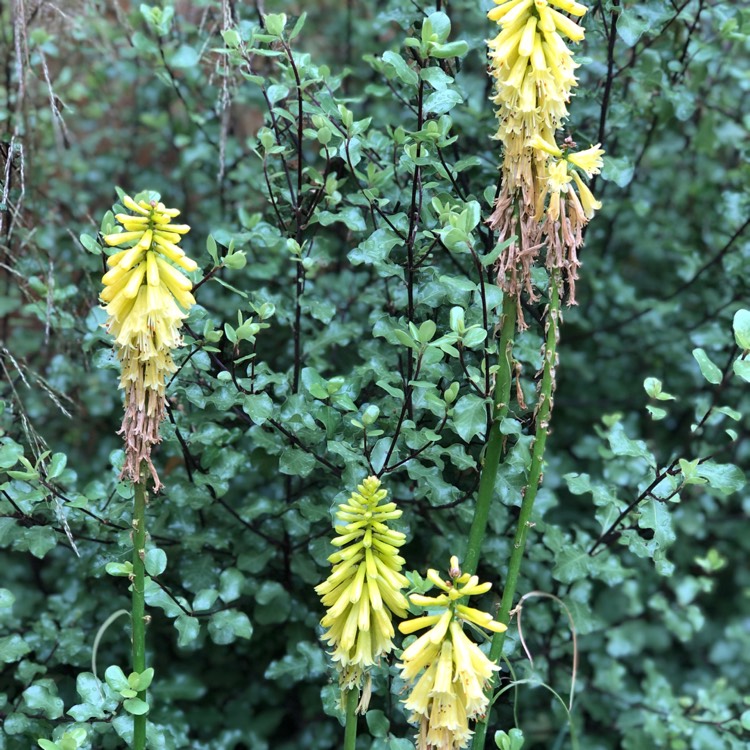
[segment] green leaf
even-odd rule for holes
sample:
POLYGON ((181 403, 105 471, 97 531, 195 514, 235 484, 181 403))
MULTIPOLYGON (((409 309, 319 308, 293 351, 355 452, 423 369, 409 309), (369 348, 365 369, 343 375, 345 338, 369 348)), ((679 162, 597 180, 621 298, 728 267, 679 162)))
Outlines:
POLYGON ((128 713, 139 716, 145 714, 149 711, 149 707, 148 703, 138 698, 128 698, 123 702, 123 706, 128 713))
POLYGON ((644 379, 644 388, 649 397, 659 400, 675 400, 675 397, 670 394, 663 391, 662 388, 662 383, 659 379, 652 377, 644 379))
POLYGON ((179 633, 178 642, 178 647, 185 647, 194 641, 198 636, 200 632, 200 623, 198 618, 187 615, 183 613, 176 617, 174 624, 179 633))
POLYGON ((437 327, 433 320, 426 320, 419 326, 417 339, 424 344, 430 342, 436 333, 437 327))
POLYGON ((137 673, 132 673, 129 677, 129 682, 131 677, 135 676, 130 686, 139 692, 147 690, 150 686, 153 680, 154 674, 154 669, 150 667, 139 674, 137 673))
POLYGON ((351 206, 343 208, 337 212, 321 211, 316 214, 318 222, 323 226, 329 226, 336 222, 340 222, 344 224, 351 230, 355 232, 360 232, 365 231, 367 227, 364 218, 360 209, 356 207, 351 206))
POLYGON ((115 665, 111 665, 105 671, 105 681, 112 689, 118 692, 129 687, 128 679, 120 667, 115 665))
POLYGON ((174 68, 183 69, 193 68, 198 65, 200 58, 198 52, 193 48, 183 43, 169 58, 169 65, 174 68))
POLYGON ((233 642, 238 638, 250 639, 253 633, 253 627, 247 615, 243 612, 236 610, 224 610, 211 616, 208 626, 208 631, 211 638, 217 645, 226 645, 233 642))
POLYGON ((226 603, 234 601, 240 597, 245 580, 244 574, 236 568, 229 568, 221 572, 220 581, 219 593, 222 600, 226 603))
POLYGON ((731 464, 719 464, 712 461, 708 461, 698 465, 697 474, 707 480, 709 486, 723 494, 728 495, 740 491, 745 485, 745 477, 741 469, 735 465, 731 464))
POLYGON ((62 473, 67 463, 67 455, 60 453, 54 453, 47 468, 47 479, 53 479, 59 477, 62 473))
POLYGON ((469 50, 469 45, 463 39, 448 43, 434 45, 429 51, 429 56, 438 59, 447 59, 457 57, 461 57, 467 54, 469 50))
POLYGON ((26 643, 20 635, 16 634, 0 638, 0 662, 7 663, 15 662, 28 653, 32 650, 26 643))
POLYGON ((256 424, 261 425, 273 415, 273 403, 269 395, 265 393, 258 394, 246 395, 243 401, 242 408, 256 424))
POLYGON ((44 750, 61 750, 60 746, 56 744, 56 743, 46 739, 38 739, 37 742, 40 747, 44 750))
POLYGON ((164 572, 167 566, 167 555, 162 549, 154 548, 149 550, 146 554, 144 562, 146 571, 149 576, 159 576, 164 572))
POLYGON ((11 609, 15 601, 15 595, 8 589, 0 588, 0 610, 5 609, 11 609))
POLYGON ((697 362, 704 377, 708 382, 715 385, 721 383, 722 379, 722 373, 719 367, 714 364, 702 348, 695 348, 692 352, 693 356, 697 362))
POLYGON ((495 247, 487 255, 481 256, 480 260, 483 266, 487 267, 492 265, 500 257, 501 253, 507 249, 517 239, 515 235, 501 242, 496 243, 495 247))
POLYGON ((57 696, 55 687, 51 680, 45 680, 27 688, 23 693, 23 700, 25 705, 31 713, 40 713, 49 719, 58 719, 63 715, 64 709, 64 704, 62 699, 57 696))
POLYGON ((733 329, 736 342, 739 347, 744 350, 750 350, 750 310, 744 309, 740 309, 735 314, 733 320, 733 329))
POLYGON ((615 455, 643 458, 652 465, 655 463, 653 455, 644 441, 631 439, 626 435, 624 427, 621 422, 616 422, 612 427, 608 435, 610 446, 615 455))
POLYGON ((76 678, 76 690, 82 701, 97 706, 101 704, 103 700, 103 689, 102 684, 91 672, 84 672, 78 674, 76 678))
POLYGON ((269 14, 265 15, 264 20, 265 27, 269 34, 275 37, 281 37, 285 28, 287 20, 287 17, 285 13, 279 13, 275 14, 269 14))
POLYGON ((47 553, 57 545, 57 536, 54 530, 48 526, 36 526, 24 532, 24 539, 31 554, 40 559, 44 557, 47 553))
POLYGON ((108 562, 104 568, 109 575, 120 577, 128 577, 133 574, 133 564, 129 561, 122 563, 108 562))
POLYGON ((750 359, 737 359, 733 364, 733 369, 734 373, 745 381, 750 383, 750 359))
POLYGON ((424 23, 424 28, 427 29, 431 37, 434 36, 436 41, 440 43, 445 42, 450 34, 451 26, 451 22, 449 16, 445 13, 441 11, 435 11, 428 16, 424 23))
POLYGON ((670 513, 665 502, 649 499, 643 503, 640 509, 639 527, 645 529, 649 529, 654 531, 654 540, 656 544, 663 548, 672 544, 675 540, 676 536, 672 526, 672 521, 670 513))
POLYGON ((476 436, 483 437, 486 427, 487 414, 486 401, 473 394, 468 394, 459 398, 455 405, 453 424, 455 430, 464 441, 468 443, 476 436))
POLYGON ((289 448, 284 451, 281 456, 279 462, 279 471, 283 474, 305 477, 309 475, 316 466, 316 460, 314 456, 302 450, 294 448, 289 448))
POLYGON ((210 610, 214 605, 219 595, 218 591, 213 588, 199 590, 193 600, 192 608, 194 612, 204 612, 210 610))
POLYGON ((424 111, 428 113, 441 114, 445 114, 458 104, 463 102, 463 99, 457 91, 450 89, 443 89, 445 90, 435 91, 428 96, 424 103, 424 111))
POLYGON ((613 182, 620 188, 624 188, 632 181, 634 174, 634 166, 629 157, 616 157, 608 156, 604 161, 604 165, 601 174, 602 179, 613 182))
POLYGON ((656 421, 664 419, 668 413, 665 409, 647 404, 646 408, 652 418, 656 421))
POLYGON ((385 63, 393 68, 396 75, 404 84, 411 86, 416 87, 419 79, 417 73, 407 65, 406 61, 398 53, 391 51, 387 51, 383 53, 382 58, 385 63))
POLYGON ((366 715, 366 721, 369 732, 372 737, 379 738, 383 738, 388 736, 390 726, 390 722, 382 710, 369 710, 366 715))
POLYGON ((307 13, 303 12, 298 18, 294 25, 292 30, 289 34, 289 41, 293 40, 300 32, 304 26, 307 17, 307 13))

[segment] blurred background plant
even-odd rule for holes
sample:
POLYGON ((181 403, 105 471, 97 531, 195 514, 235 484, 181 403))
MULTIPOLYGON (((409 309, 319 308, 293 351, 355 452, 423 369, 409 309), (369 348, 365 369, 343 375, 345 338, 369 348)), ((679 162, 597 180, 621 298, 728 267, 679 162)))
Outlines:
MULTIPOLYGON (((466 549, 496 354, 493 336, 502 300, 490 272, 498 251, 483 222, 495 197, 499 161, 485 56, 486 8, 460 0, 436 7, 395 2, 270 3, 264 8, 215 0, 162 7, 81 0, 65 3, 18 1, 0 4, 0 196, 2 414, 0 418, 0 750, 26 750, 44 737, 48 748, 116 748, 132 731, 116 666, 128 664, 129 634, 121 618, 100 635, 93 675, 91 656, 100 625, 128 602, 131 487, 116 480, 124 458, 115 432, 122 411, 116 370, 97 301, 103 262, 97 236, 117 185, 126 190, 156 189, 193 226, 184 248, 202 267, 178 378, 172 385, 158 468, 167 490, 151 504, 147 555, 150 662, 154 667, 149 747, 224 750, 340 747, 340 712, 318 626, 322 611, 313 587, 327 576, 331 510, 368 474, 378 474, 401 509, 407 570, 434 567, 466 549)), ((591 6, 570 133, 603 142, 609 158, 593 190, 604 206, 588 233, 575 307, 565 311, 555 417, 519 591, 540 590, 560 597, 573 613, 580 652, 573 720, 579 748, 745 748, 750 736, 748 510, 742 467, 747 463, 748 365, 748 292, 750 15, 739 3, 696 1, 611 2, 591 6)), ((500 748, 525 737, 524 749, 569 747, 566 711, 540 682, 565 695, 570 683, 571 635, 564 612, 546 599, 528 604, 523 626, 533 668, 510 630, 504 649, 520 685, 499 698, 490 721, 500 748)), ((505 424, 510 455, 497 479, 495 505, 477 573, 499 593, 529 459, 529 412, 515 403, 505 424)), ((360 748, 403 750, 412 746, 395 671, 379 670, 360 748)), ((518 389, 532 405, 541 339, 538 308, 529 307, 529 329, 516 338, 518 389)))

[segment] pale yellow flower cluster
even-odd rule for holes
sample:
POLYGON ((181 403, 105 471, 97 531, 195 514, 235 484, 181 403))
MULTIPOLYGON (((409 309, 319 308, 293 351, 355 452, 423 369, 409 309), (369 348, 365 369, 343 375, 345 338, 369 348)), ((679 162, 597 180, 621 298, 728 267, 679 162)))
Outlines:
POLYGON ((102 278, 104 288, 100 295, 108 315, 107 329, 114 335, 117 352, 122 367, 120 385, 125 392, 125 414, 120 432, 126 441, 126 462, 123 474, 138 482, 143 462, 150 469, 157 491, 161 484, 150 458, 151 446, 159 441, 159 426, 164 414, 166 378, 176 369, 171 356, 172 350, 181 344, 180 328, 189 308, 195 304, 190 279, 182 273, 196 270, 197 265, 178 245, 190 226, 171 223, 180 212, 157 201, 136 200, 124 195, 121 203, 132 213, 120 213, 115 217, 125 230, 104 236, 107 246, 125 247, 107 258, 109 269, 102 278))
POLYGON ((333 647, 332 658, 339 670, 342 689, 358 688, 367 669, 377 663, 380 657, 392 651, 394 631, 391 616, 405 617, 408 604, 402 592, 408 581, 400 572, 405 561, 397 552, 405 542, 405 535, 388 527, 388 523, 403 515, 394 502, 384 502, 388 494, 377 477, 371 476, 364 480, 346 502, 337 508, 335 530, 339 534, 331 543, 340 549, 327 559, 334 565, 329 577, 315 589, 327 611, 321 622, 326 631, 321 638, 333 647))
POLYGON ((578 66, 567 43, 583 41, 585 31, 574 19, 583 17, 587 8, 574 0, 495 0, 497 5, 487 15, 501 27, 498 37, 488 42, 491 74, 495 82, 494 102, 499 125, 496 138, 504 144, 502 187, 490 220, 491 226, 499 231, 501 241, 513 235, 520 236, 501 257, 498 264, 498 282, 519 300, 524 289, 532 300, 535 296, 531 281, 531 270, 542 248, 547 246, 546 265, 551 270, 563 271, 568 283, 569 303, 574 302, 574 286, 578 266, 577 251, 582 243, 582 229, 600 206, 577 170, 590 177, 601 169, 603 152, 598 145, 574 153, 575 144, 567 140, 560 149, 555 142, 556 134, 564 125, 572 92, 577 83, 575 71, 578 66))
POLYGON ((419 724, 417 750, 458 750, 466 747, 472 735, 469 722, 485 716, 489 701, 486 691, 494 672, 499 669, 464 632, 463 623, 470 623, 494 632, 503 632, 507 626, 494 620, 490 614, 468 606, 465 602, 472 596, 486 593, 492 586, 488 583, 480 583, 477 577, 461 573, 456 556, 450 560, 450 578, 445 582, 436 570, 428 570, 427 579, 443 593, 433 597, 413 594, 408 598, 415 605, 426 609, 430 613, 399 624, 400 632, 407 634, 430 628, 402 652, 401 677, 414 685, 404 703, 411 712, 410 721, 419 724))
POLYGON ((538 136, 551 141, 568 113, 567 108, 572 88, 578 84, 574 72, 577 67, 563 37, 576 42, 584 39, 584 30, 576 23, 551 6, 556 6, 566 12, 579 17, 585 15, 586 7, 571 0, 495 0, 498 4, 487 16, 501 25, 501 33, 488 43, 492 75, 495 80, 495 97, 499 127, 496 137, 503 142, 505 149, 506 169, 511 189, 523 185, 533 189, 531 163, 534 156, 528 140, 538 136))

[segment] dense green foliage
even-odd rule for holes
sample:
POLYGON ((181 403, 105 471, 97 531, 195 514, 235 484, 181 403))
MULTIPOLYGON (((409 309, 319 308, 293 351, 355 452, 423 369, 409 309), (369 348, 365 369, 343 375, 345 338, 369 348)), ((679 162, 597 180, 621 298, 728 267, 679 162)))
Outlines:
MULTIPOLYGON (((128 604, 132 488, 119 481, 121 394, 98 297, 103 260, 96 235, 120 188, 157 190, 193 228, 183 244, 203 270, 170 398, 156 460, 166 490, 149 502, 149 662, 154 668, 148 741, 152 749, 340 748, 340 708, 318 628, 322 610, 313 588, 329 571, 331 510, 368 474, 377 473, 402 509, 407 569, 445 568, 449 555, 466 553, 497 353, 494 336, 502 297, 494 282, 495 239, 482 223, 496 190, 498 157, 485 63, 486 7, 460 0, 436 8, 394 0, 315 4, 305 21, 298 6, 271 2, 265 29, 250 4, 197 0, 162 9, 84 0, 62 5, 35 2, 0 4, 1 232, 0 415, 0 750, 27 750, 43 737, 62 750, 120 748, 133 731, 126 709, 130 635, 125 616, 114 620, 91 653, 102 623, 128 604)), ((750 741, 750 542, 742 466, 748 459, 750 315, 747 311, 749 246, 750 12, 738 3, 709 0, 603 0, 588 14, 570 134, 582 147, 601 139, 608 159, 594 190, 604 205, 588 231, 576 306, 565 311, 552 428, 519 591, 555 594, 573 613, 578 651, 572 739, 564 706, 542 684, 567 697, 573 660, 572 631, 558 603, 527 598, 522 623, 532 666, 513 627, 504 649, 519 684, 496 700, 491 729, 521 728, 528 748, 740 749, 750 741)), ((493 612, 502 584, 527 470, 545 299, 525 311, 531 327, 516 339, 519 393, 503 426, 507 450, 478 570, 494 586, 484 605, 493 612)), ((357 747, 407 750, 413 735, 398 701, 402 686, 384 664, 357 747)))

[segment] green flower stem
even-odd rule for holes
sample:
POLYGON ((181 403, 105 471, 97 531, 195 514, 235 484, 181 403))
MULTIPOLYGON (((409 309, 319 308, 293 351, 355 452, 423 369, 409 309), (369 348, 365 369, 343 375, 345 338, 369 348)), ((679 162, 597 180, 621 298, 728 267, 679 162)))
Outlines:
MULTIPOLYGON (((552 400, 557 352, 558 326, 560 313, 559 278, 554 277, 550 278, 550 300, 548 309, 546 338, 542 379, 537 410, 535 439, 532 450, 531 463, 527 485, 524 493, 502 598, 497 620, 508 625, 518 583, 532 511, 542 474, 543 461, 552 407, 552 400)), ((472 744, 472 750, 482 750, 484 746, 490 712, 489 710, 484 722, 477 723, 472 744)), ((496 663, 502 654, 505 637, 505 632, 493 634, 489 658, 496 663)))
POLYGON ((503 446, 503 436, 500 429, 501 424, 508 412, 513 373, 512 351, 516 322, 516 299, 507 293, 503 299, 503 305, 500 336, 498 346, 499 368, 497 373, 493 401, 493 418, 486 444, 486 449, 481 473, 476 507, 469 535, 466 555, 462 566, 463 570, 472 574, 476 572, 494 493, 495 484, 503 446))
POLYGON ((356 713, 359 697, 359 690, 355 689, 346 690, 345 699, 346 717, 344 747, 343 750, 355 750, 356 746, 357 728, 357 717, 356 713))
MULTIPOLYGON (((132 584, 132 668, 134 672, 141 673, 146 669, 145 644, 145 566, 146 512, 146 483, 144 479, 134 484, 135 493, 133 523, 133 572, 134 576, 132 584)), ((146 750, 146 715, 136 715, 134 719, 134 750, 146 750)), ((141 700, 146 701, 146 690, 137 695, 141 700)))

